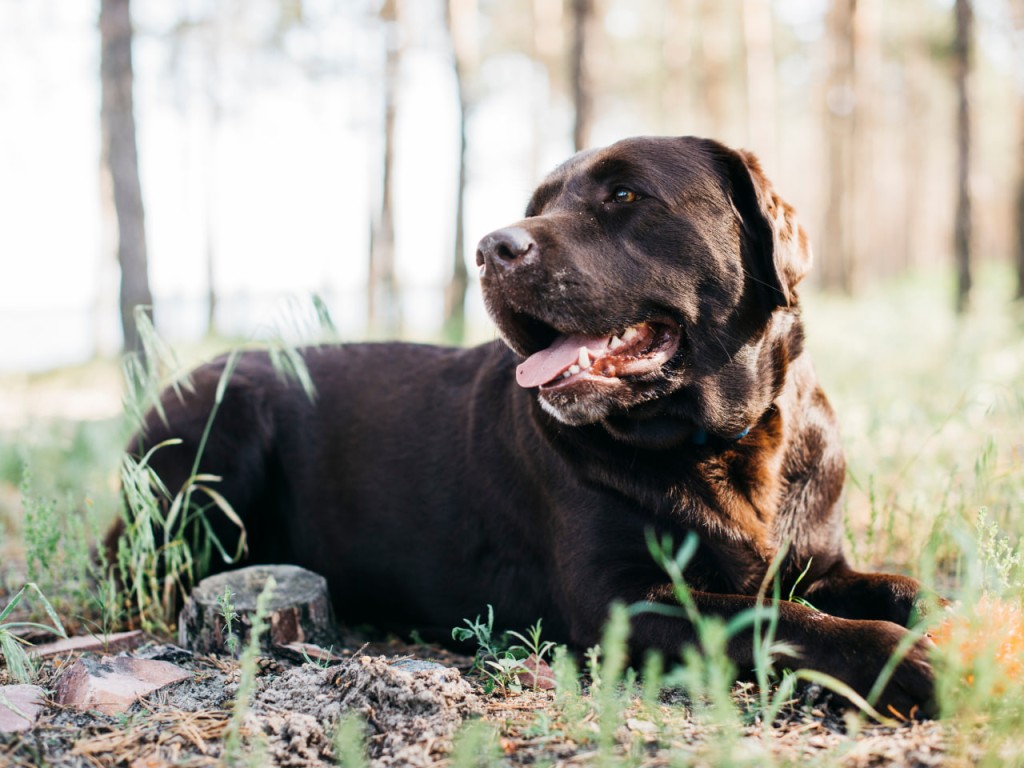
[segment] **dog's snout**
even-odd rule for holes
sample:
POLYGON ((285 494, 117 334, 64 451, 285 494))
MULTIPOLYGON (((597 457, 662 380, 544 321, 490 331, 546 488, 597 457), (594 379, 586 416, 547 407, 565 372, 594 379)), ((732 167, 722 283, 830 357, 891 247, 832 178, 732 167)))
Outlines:
POLYGON ((479 243, 476 256, 476 264, 484 270, 488 264, 503 268, 510 268, 527 263, 536 252, 537 245, 534 239, 526 229, 514 226, 501 229, 484 236, 479 243))

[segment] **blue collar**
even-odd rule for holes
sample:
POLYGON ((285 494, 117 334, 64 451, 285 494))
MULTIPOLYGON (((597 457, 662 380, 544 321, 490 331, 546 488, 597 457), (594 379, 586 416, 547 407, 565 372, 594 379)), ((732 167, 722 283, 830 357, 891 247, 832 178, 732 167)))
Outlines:
MULTIPOLYGON (((694 432, 691 438, 692 445, 702 446, 707 444, 710 438, 709 433, 705 430, 701 429, 694 432)), ((747 435, 750 431, 750 427, 735 435, 722 438, 729 442, 734 442, 738 441, 747 435)))

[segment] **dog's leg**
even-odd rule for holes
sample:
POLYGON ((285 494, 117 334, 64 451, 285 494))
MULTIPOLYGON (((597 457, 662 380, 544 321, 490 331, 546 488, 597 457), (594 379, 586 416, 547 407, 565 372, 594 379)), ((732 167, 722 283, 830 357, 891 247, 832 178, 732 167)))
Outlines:
POLYGON ((948 602, 936 596, 929 595, 918 581, 909 577, 891 574, 856 572, 843 562, 834 567, 830 571, 803 590, 800 595, 816 608, 826 613, 849 619, 880 620, 893 622, 903 626, 911 626, 933 606, 946 606, 948 602))
MULTIPOLYGON (((863 697, 869 694, 883 668, 902 643, 910 642, 907 630, 890 621, 852 620, 829 615, 793 602, 764 603, 778 614, 774 640, 793 648, 793 653, 776 657, 777 667, 805 668, 827 673, 848 685, 863 697)), ((934 673, 928 658, 929 641, 921 640, 910 645, 879 697, 875 707, 887 715, 893 710, 905 715, 935 714, 934 673)), ((657 649, 669 659, 678 658, 682 647, 699 643, 695 627, 687 620, 672 595, 672 586, 666 585, 648 594, 647 601, 663 605, 673 605, 679 616, 668 616, 661 612, 640 612, 632 620, 630 648, 633 659, 638 660, 650 649, 657 649)), ((696 591, 691 594, 701 616, 716 616, 728 620, 758 605, 757 597, 717 594, 696 591)), ((755 665, 754 631, 749 628, 730 638, 727 651, 741 675, 749 674, 755 665)), ((576 639, 584 646, 594 643, 593 637, 576 639)), ((767 632, 767 617, 762 625, 767 632)))

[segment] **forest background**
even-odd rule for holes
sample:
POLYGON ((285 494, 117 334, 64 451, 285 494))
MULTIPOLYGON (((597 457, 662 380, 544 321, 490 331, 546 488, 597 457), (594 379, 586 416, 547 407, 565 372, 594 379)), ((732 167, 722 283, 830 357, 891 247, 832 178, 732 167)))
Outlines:
POLYGON ((519 217, 533 184, 574 150, 637 134, 701 134, 753 150, 811 234, 816 256, 813 288, 855 296, 890 278, 940 269, 955 277, 948 307, 969 311, 972 267, 1001 262, 1009 299, 1024 291, 1024 2, 1014 0, 389 0, 132 1, 68 4, 46 0, 13 0, 0 6, 0 133, 0 264, 0 371, 39 370, 113 354, 135 344, 130 306, 151 305, 159 333, 171 341, 194 341, 210 334, 246 339, 265 333, 285 296, 320 295, 342 338, 401 336, 459 342, 492 337, 470 266, 479 236, 519 217))

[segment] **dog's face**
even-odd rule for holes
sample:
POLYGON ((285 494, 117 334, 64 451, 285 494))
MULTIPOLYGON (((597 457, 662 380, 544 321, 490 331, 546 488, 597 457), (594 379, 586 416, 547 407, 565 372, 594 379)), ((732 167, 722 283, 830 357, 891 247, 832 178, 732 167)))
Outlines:
POLYGON ((553 172, 535 191, 522 221, 483 237, 476 252, 486 306, 506 343, 526 359, 516 372, 520 386, 537 389, 541 406, 565 425, 601 422, 624 437, 668 417, 678 423, 672 434, 700 429, 727 434, 745 429, 756 408, 766 408, 781 382, 786 362, 778 349, 800 331, 794 314, 795 286, 810 265, 808 242, 789 208, 773 192, 753 157, 707 140, 688 138, 630 138, 606 148, 580 153, 553 172))

